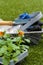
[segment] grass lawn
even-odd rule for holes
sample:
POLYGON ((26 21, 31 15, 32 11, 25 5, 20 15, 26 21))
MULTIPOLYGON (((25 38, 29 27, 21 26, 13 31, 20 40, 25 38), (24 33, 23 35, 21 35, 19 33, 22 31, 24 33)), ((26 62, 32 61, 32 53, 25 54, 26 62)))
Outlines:
MULTIPOLYGON (((31 13, 37 11, 41 11, 43 14, 43 0, 0 0, 0 18, 2 18, 4 20, 13 20, 17 17, 18 17, 19 14, 26 12, 31 13)), ((20 65, 43 65, 43 38, 39 43, 39 44, 34 46, 30 46, 29 55, 20 65)))

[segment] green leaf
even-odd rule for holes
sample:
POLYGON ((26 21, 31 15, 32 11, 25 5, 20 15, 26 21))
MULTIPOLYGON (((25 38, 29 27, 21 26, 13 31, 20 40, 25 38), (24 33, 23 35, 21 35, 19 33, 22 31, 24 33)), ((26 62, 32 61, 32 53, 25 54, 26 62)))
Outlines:
POLYGON ((28 49, 29 49, 29 46, 24 45, 20 45, 21 49, 25 49, 23 50, 28 49))
POLYGON ((15 42, 19 42, 19 41, 21 38, 22 37, 17 37, 12 40, 15 42))
POLYGON ((14 44, 10 43, 9 46, 10 47, 12 48, 10 49, 17 50, 15 49, 20 49, 19 46, 18 46, 14 44))
POLYGON ((7 38, 11 37, 10 36, 10 34, 6 34, 2 37, 7 38))
POLYGON ((13 54, 13 58, 17 57, 20 53, 20 51, 18 50, 13 54))
POLYGON ((29 39, 25 39, 26 42, 29 43, 30 43, 30 40, 29 39))
POLYGON ((16 63, 18 61, 18 57, 14 57, 13 59, 16 63))
POLYGON ((3 59, 3 64, 5 65, 9 65, 10 60, 5 58, 4 56, 3 59))
POLYGON ((5 45, 6 44, 5 41, 0 39, 0 45, 5 45))
POLYGON ((0 56, 6 52, 7 48, 6 46, 2 46, 2 48, 0 50, 0 56))
POLYGON ((4 53, 4 56, 8 59, 10 59, 11 53, 7 51, 4 53))

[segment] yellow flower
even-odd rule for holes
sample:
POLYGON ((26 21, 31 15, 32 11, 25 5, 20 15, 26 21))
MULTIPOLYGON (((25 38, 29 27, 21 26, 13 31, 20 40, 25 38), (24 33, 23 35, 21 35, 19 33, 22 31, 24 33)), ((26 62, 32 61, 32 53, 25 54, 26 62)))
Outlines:
POLYGON ((25 35, 24 34, 24 32, 23 31, 19 31, 18 35, 21 36, 25 35))

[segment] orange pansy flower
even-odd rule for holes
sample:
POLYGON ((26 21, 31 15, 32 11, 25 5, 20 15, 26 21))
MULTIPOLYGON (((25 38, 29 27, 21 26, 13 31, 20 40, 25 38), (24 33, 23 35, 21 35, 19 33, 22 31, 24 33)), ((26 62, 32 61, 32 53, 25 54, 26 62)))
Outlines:
POLYGON ((4 34, 4 32, 0 32, 0 36, 3 36, 4 34))
POLYGON ((21 31, 17 34, 20 36, 24 35, 24 33, 25 32, 21 31))

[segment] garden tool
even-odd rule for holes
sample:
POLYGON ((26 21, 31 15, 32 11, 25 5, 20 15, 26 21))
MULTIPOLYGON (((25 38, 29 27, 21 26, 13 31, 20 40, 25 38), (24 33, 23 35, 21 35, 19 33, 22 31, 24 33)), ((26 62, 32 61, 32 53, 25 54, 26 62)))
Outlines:
MULTIPOLYGON (((29 17, 27 17, 27 19, 24 20, 23 19, 19 19, 19 20, 23 20, 23 21, 22 21, 19 23, 17 19, 15 20, 16 22, 13 21, 13 22, 10 23, 10 22, 7 22, 6 21, 2 23, 0 22, 0 25, 9 25, 13 27, 9 28, 8 30, 6 30, 6 32, 7 34, 14 34, 15 35, 15 34, 18 34, 18 32, 16 31, 21 30, 24 31, 24 33, 26 36, 27 34, 31 36, 29 36, 31 40, 34 37, 35 40, 38 37, 38 40, 39 40, 41 34, 38 33, 43 33, 43 29, 40 27, 41 25, 43 25, 43 24, 40 23, 36 25, 37 22, 39 22, 39 21, 42 18, 42 13, 41 12, 36 12, 31 15, 31 18, 29 14, 29 17), (40 24, 40 26, 38 26, 40 24), (9 30, 11 31, 9 32, 9 30), (28 20, 26 21, 26 20, 28 20), (29 30, 29 29, 31 29, 29 30), (12 31, 14 31, 12 32, 12 31), (29 17, 30 17, 30 18, 29 17), (34 30, 33 29, 34 29, 34 30), (42 29, 42 30, 41 30, 42 29), (33 35, 33 36, 32 36, 33 35)), ((26 17, 25 17, 26 18, 26 17)), ((27 37, 28 37, 28 36, 27 37)), ((33 40, 32 41, 33 41, 33 40)))

